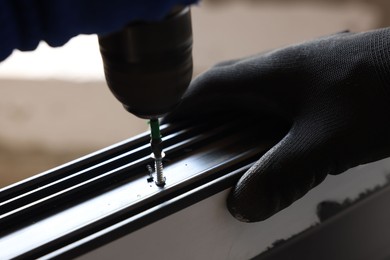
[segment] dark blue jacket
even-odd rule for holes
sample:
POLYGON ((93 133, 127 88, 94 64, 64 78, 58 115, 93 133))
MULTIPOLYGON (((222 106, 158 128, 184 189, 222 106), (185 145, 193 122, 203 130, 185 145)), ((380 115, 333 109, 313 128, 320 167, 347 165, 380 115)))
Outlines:
POLYGON ((198 1, 196 0, 0 0, 0 62, 8 57, 15 48, 23 51, 34 50, 38 45, 40 41, 45 41, 51 46, 60 46, 64 44, 71 38, 80 34, 102 34, 112 32, 121 28, 131 21, 138 20, 157 20, 164 16, 174 5, 181 4, 187 5, 198 1))

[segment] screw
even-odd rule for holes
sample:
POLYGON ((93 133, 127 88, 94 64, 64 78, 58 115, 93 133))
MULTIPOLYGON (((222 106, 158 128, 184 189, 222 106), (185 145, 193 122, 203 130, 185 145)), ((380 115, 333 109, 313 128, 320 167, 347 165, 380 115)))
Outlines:
POLYGON ((162 157, 155 157, 155 156, 152 152, 151 156, 155 161, 155 167, 157 178, 157 179, 155 182, 157 186, 162 187, 165 185, 166 179, 163 174, 163 163, 162 161, 165 155, 162 151, 161 156, 162 157))
POLYGON ((149 178, 148 176, 147 182, 153 182, 154 178, 153 175, 154 171, 150 165, 148 165, 146 166, 149 173, 149 178))

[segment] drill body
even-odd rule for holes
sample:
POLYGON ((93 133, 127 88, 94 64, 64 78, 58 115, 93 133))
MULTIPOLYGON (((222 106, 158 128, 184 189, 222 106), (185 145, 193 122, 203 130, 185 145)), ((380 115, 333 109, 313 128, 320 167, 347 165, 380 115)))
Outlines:
POLYGON ((130 24, 122 30, 109 35, 99 36, 100 51, 102 56, 107 84, 114 95, 123 105, 127 111, 141 118, 150 119, 159 118, 172 111, 179 103, 191 80, 193 71, 192 50, 193 41, 190 8, 175 8, 164 20, 153 22, 135 22, 130 24))
POLYGON ((120 31, 109 35, 99 36, 100 51, 102 56, 107 84, 114 95, 123 105, 127 111, 141 118, 150 119, 151 133, 151 157, 155 160, 156 185, 164 188, 165 180, 163 173, 163 161, 164 157, 158 119, 173 110, 180 102, 191 81, 193 71, 192 50, 193 41, 190 8, 185 8, 176 8, 163 20, 149 23, 141 22, 132 23, 120 31))

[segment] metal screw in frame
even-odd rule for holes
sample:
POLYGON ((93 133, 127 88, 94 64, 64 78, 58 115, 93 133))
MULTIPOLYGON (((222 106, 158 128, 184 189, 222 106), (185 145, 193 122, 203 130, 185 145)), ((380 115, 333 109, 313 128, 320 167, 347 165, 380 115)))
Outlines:
POLYGON ((151 119, 150 121, 151 133, 151 148, 152 152, 151 157, 154 159, 155 163, 155 169, 157 177, 157 178, 155 182, 157 186, 162 187, 165 185, 166 180, 163 174, 163 159, 165 156, 164 152, 162 150, 162 142, 160 130, 160 127, 158 119, 151 119))
POLYGON ((163 163, 162 161, 165 156, 166 155, 162 152, 160 157, 156 157, 152 152, 151 156, 154 160, 155 162, 156 180, 155 182, 157 186, 162 187, 165 185, 166 181, 166 179, 163 174, 163 163))

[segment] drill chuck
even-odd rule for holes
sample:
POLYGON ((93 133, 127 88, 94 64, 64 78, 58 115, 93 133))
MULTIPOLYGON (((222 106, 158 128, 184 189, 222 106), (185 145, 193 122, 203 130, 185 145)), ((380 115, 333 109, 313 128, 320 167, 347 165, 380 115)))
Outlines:
POLYGON ((190 8, 178 8, 162 20, 154 22, 138 22, 132 23, 120 31, 107 35, 99 36, 100 51, 102 56, 107 84, 114 95, 123 105, 126 110, 141 118, 149 119, 161 117, 170 112, 178 105, 191 80, 193 71, 192 50, 193 41, 190 8))

